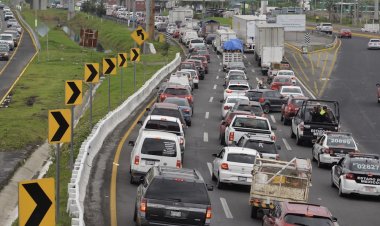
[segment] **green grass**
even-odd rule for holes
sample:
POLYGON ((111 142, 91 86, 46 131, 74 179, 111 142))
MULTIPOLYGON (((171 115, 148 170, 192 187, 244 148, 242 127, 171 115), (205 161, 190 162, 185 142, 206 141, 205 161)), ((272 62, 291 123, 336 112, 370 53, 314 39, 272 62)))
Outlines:
MULTIPOLYGON (((39 21, 43 22, 52 28, 49 33, 49 61, 46 49, 46 37, 40 38, 41 50, 40 56, 33 61, 14 89, 14 98, 9 108, 0 109, 0 124, 4 129, 0 130, 0 147, 5 151, 17 150, 35 144, 39 144, 45 141, 47 137, 47 114, 49 109, 66 108, 63 104, 64 100, 64 81, 70 79, 83 79, 83 62, 99 62, 107 55, 81 48, 67 37, 64 32, 56 27, 56 18, 61 18, 61 22, 65 20, 65 11, 57 10, 48 10, 38 13, 39 21), (30 107, 26 106, 26 101, 35 95, 35 103, 30 107)), ((86 19, 86 15, 80 14, 70 22, 70 26, 79 27, 84 24, 92 25, 99 30, 99 38, 106 48, 112 49, 114 53, 125 51, 132 45, 129 32, 125 26, 96 18, 86 19)), ((172 60, 180 48, 171 46, 167 57, 163 57, 159 52, 163 44, 154 42, 158 53, 154 55, 143 55, 136 67, 137 88, 141 87, 157 70, 172 60)), ((66 212, 67 198, 67 185, 71 176, 71 172, 68 167, 69 161, 68 145, 64 145, 61 152, 60 175, 61 186, 60 191, 60 219, 57 225, 71 225, 71 219, 66 212)), ((111 109, 115 108, 133 92, 133 65, 129 62, 128 68, 123 69, 123 76, 124 98, 120 97, 120 74, 111 77, 111 109)), ((106 79, 98 89, 93 102, 93 125, 108 113, 108 79, 106 79)), ((77 156, 81 144, 87 137, 91 131, 89 123, 89 111, 86 111, 75 130, 74 143, 75 156, 77 156)), ((34 26, 34 12, 25 9, 23 16, 30 25, 34 26)), ((47 173, 46 177, 55 177, 55 161, 47 173)))
POLYGON ((204 19, 207 20, 214 20, 220 22, 221 25, 227 25, 231 27, 232 27, 232 16, 231 18, 215 17, 208 17, 204 19))

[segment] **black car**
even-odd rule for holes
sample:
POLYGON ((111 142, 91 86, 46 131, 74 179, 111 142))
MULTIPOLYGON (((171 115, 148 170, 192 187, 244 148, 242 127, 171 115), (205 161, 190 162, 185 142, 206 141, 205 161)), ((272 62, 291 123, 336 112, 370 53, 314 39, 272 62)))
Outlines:
POLYGON ((137 190, 137 195, 135 207, 134 218, 137 225, 142 225, 146 226, 155 225, 189 225, 206 226, 210 225, 211 217, 211 202, 208 194, 208 190, 213 190, 212 186, 206 185, 202 177, 198 171, 194 169, 181 169, 170 167, 156 167, 151 168, 141 182, 137 190))
POLYGON ((250 90, 246 92, 246 96, 248 97, 250 101, 259 101, 263 109, 264 113, 268 113, 271 111, 281 111, 281 109, 282 105, 286 103, 287 99, 283 96, 282 96, 278 90, 264 89, 253 89, 255 90, 250 90))
POLYGON ((252 101, 242 100, 238 102, 237 102, 231 110, 231 112, 236 111, 244 111, 252 113, 257 116, 263 116, 264 114, 264 112, 260 103, 255 101, 252 101))

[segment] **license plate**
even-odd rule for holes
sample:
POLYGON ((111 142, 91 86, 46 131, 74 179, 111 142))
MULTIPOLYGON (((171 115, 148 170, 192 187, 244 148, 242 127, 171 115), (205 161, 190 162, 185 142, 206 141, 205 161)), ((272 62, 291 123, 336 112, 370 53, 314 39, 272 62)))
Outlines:
POLYGON ((155 161, 151 161, 147 160, 145 161, 146 165, 154 165, 155 163, 155 161))
POLYGON ((181 212, 177 211, 170 211, 170 216, 175 217, 181 217, 181 212))
POLYGON ((367 186, 363 188, 365 189, 364 190, 367 192, 375 192, 376 190, 376 188, 375 187, 371 187, 367 186))
POLYGON ((247 181, 247 178, 246 177, 238 177, 238 181, 245 181, 243 182, 247 181))

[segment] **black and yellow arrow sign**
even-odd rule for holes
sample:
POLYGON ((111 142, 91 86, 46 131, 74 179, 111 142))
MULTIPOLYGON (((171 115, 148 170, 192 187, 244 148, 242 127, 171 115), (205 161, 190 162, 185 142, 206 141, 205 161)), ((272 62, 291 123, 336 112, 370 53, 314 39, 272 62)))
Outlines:
POLYGON ((141 46, 149 37, 145 30, 140 26, 138 26, 136 30, 134 30, 131 34, 132 39, 139 45, 141 46))
POLYGON ((118 65, 119 69, 121 67, 127 67, 127 53, 118 53, 118 65))
POLYGON ((65 82, 65 104, 68 105, 78 105, 82 104, 82 84, 82 80, 70 80, 65 82))
POLYGON ((138 48, 132 48, 130 52, 130 60, 133 62, 139 62, 140 60, 140 49, 138 48))
POLYGON ((19 202, 18 206, 19 210, 19 225, 22 226, 48 226, 55 225, 55 201, 54 178, 45 178, 43 179, 24 181, 20 182, 18 187, 19 195, 19 202))
POLYGON ((103 61, 103 74, 117 75, 116 74, 116 58, 104 58, 103 61))
POLYGON ((51 144, 60 143, 71 142, 71 110, 67 109, 59 109, 57 110, 50 110, 48 114, 48 121, 49 127, 48 142, 51 144))
POLYGON ((99 81, 99 63, 87 63, 86 65, 85 63, 84 77, 84 81, 87 83, 98 83, 99 81))

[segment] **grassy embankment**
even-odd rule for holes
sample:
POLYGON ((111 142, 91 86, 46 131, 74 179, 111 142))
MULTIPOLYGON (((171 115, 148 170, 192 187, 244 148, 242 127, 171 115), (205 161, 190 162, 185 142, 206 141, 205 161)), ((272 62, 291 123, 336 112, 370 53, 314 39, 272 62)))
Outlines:
MULTIPOLYGON (((71 79, 83 79, 84 63, 95 62, 101 63, 103 57, 115 56, 119 52, 128 52, 133 43, 130 37, 130 32, 124 25, 81 14, 77 15, 73 20, 68 23, 76 32, 80 27, 99 29, 99 40, 105 49, 113 50, 111 54, 105 54, 82 48, 68 38, 61 28, 56 28, 58 17, 61 24, 66 24, 66 11, 56 10, 38 11, 38 23, 43 23, 49 26, 49 54, 47 54, 47 36, 40 37, 41 49, 39 56, 35 58, 26 70, 23 76, 13 90, 14 96, 9 108, 0 110, 0 126, 7 129, 0 130, 0 146, 3 151, 12 151, 25 149, 25 147, 43 143, 47 138, 47 114, 49 109, 67 108, 64 104, 64 81, 71 79)), ((141 87, 156 71, 174 58, 176 52, 180 51, 178 47, 170 47, 167 59, 158 52, 156 55, 143 55, 140 63, 137 64, 137 86, 141 87)), ((69 161, 68 145, 64 145, 61 154, 61 161, 60 220, 56 225, 71 225, 70 218, 66 212, 67 192, 67 184, 71 176, 71 172, 68 167, 69 161)), ((93 124, 107 114, 108 87, 106 81, 98 88, 93 104, 93 124)), ((81 144, 90 133, 89 122, 89 112, 87 111, 75 130, 74 147, 76 156, 81 144)), ((120 74, 111 78, 111 109, 115 108, 123 101, 120 96, 120 74)), ((124 100, 133 93, 133 68, 130 64, 123 73, 124 79, 124 100)), ((34 27, 34 11, 23 9, 22 15, 30 25, 34 27)), ((55 177, 55 161, 46 175, 46 177, 55 177)), ((159 52, 163 44, 154 42, 156 48, 159 52)))

